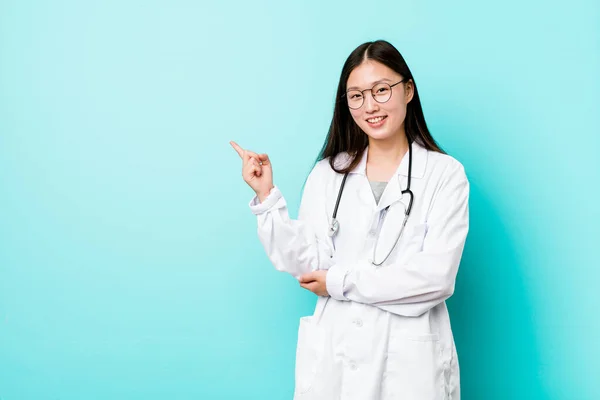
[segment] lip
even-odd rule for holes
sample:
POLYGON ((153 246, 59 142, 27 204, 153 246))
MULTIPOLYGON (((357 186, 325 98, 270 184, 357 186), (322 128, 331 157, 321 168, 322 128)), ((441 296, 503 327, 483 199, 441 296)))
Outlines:
POLYGON ((387 118, 387 116, 383 115, 381 116, 375 116, 369 117, 369 119, 381 117, 383 117, 384 118, 380 121, 376 123, 372 123, 367 120, 365 120, 370 127, 376 128, 381 126, 386 122, 387 118))

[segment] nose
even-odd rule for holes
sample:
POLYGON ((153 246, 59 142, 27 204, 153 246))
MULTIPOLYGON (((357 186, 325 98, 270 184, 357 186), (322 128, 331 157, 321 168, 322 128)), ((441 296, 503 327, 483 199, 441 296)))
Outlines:
POLYGON ((364 97, 364 103, 365 111, 368 113, 372 113, 377 111, 378 109, 378 104, 375 100, 372 93, 369 91, 367 91, 364 97))

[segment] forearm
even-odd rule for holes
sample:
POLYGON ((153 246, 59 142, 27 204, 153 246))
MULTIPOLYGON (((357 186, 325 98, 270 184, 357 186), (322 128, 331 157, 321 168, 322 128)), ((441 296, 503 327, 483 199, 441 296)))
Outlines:
POLYGON ((456 276, 463 247, 449 250, 443 254, 439 253, 432 255, 421 253, 414 256, 409 263, 401 264, 391 264, 384 267, 376 267, 366 261, 349 266, 337 264, 330 268, 327 279, 328 291, 333 298, 345 301, 353 301, 376 306, 399 315, 410 316, 418 316, 442 302, 453 294, 456 276))
POLYGON ((321 269, 327 269, 331 264, 331 254, 326 243, 318 238, 311 225, 310 221, 290 219, 287 205, 280 191, 275 187, 266 198, 259 204, 256 197, 249 206, 257 216, 258 232, 259 238, 271 262, 277 270, 289 273, 297 278, 305 273, 321 269))

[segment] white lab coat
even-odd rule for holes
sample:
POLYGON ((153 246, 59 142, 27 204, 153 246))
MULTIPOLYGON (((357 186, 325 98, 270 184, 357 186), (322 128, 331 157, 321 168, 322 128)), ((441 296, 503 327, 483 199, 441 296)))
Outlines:
MULTIPOLYGON (((307 179, 297 220, 290 219, 285 200, 276 186, 262 204, 255 196, 249 207, 257 216, 259 237, 270 260, 277 270, 287 272, 296 277, 313 270, 328 270, 326 282, 330 297, 318 297, 314 315, 300 318, 296 358, 295 400, 329 400, 346 399, 369 400, 456 400, 460 399, 459 366, 445 300, 452 295, 469 224, 468 200, 469 184, 462 165, 451 156, 429 151, 414 142, 411 188, 414 194, 414 204, 403 235, 391 255, 381 267, 374 267, 371 262, 376 236, 380 229, 376 262, 380 262, 394 245, 408 204, 408 196, 400 194, 407 184, 408 152, 404 157, 377 205, 366 175, 366 150, 359 164, 348 176, 337 214, 340 225, 337 236, 331 240, 327 232, 343 175, 332 170, 327 159, 317 163, 307 179), (390 205, 383 224, 379 225, 382 210, 390 205)), ((336 165, 343 165, 351 160, 346 152, 335 157, 336 165)))

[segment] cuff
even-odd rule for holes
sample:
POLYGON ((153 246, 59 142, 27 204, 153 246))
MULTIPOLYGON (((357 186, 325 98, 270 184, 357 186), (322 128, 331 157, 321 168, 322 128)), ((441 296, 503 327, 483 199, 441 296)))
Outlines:
POLYGON ((331 297, 337 300, 344 301, 349 301, 344 295, 344 283, 347 271, 337 264, 330 267, 326 276, 326 287, 327 291, 331 297))
POLYGON ((252 199, 249 204, 251 211, 256 215, 261 214, 266 212, 274 206, 283 196, 279 189, 275 185, 271 190, 269 194, 262 203, 259 201, 258 196, 255 195, 252 199))

